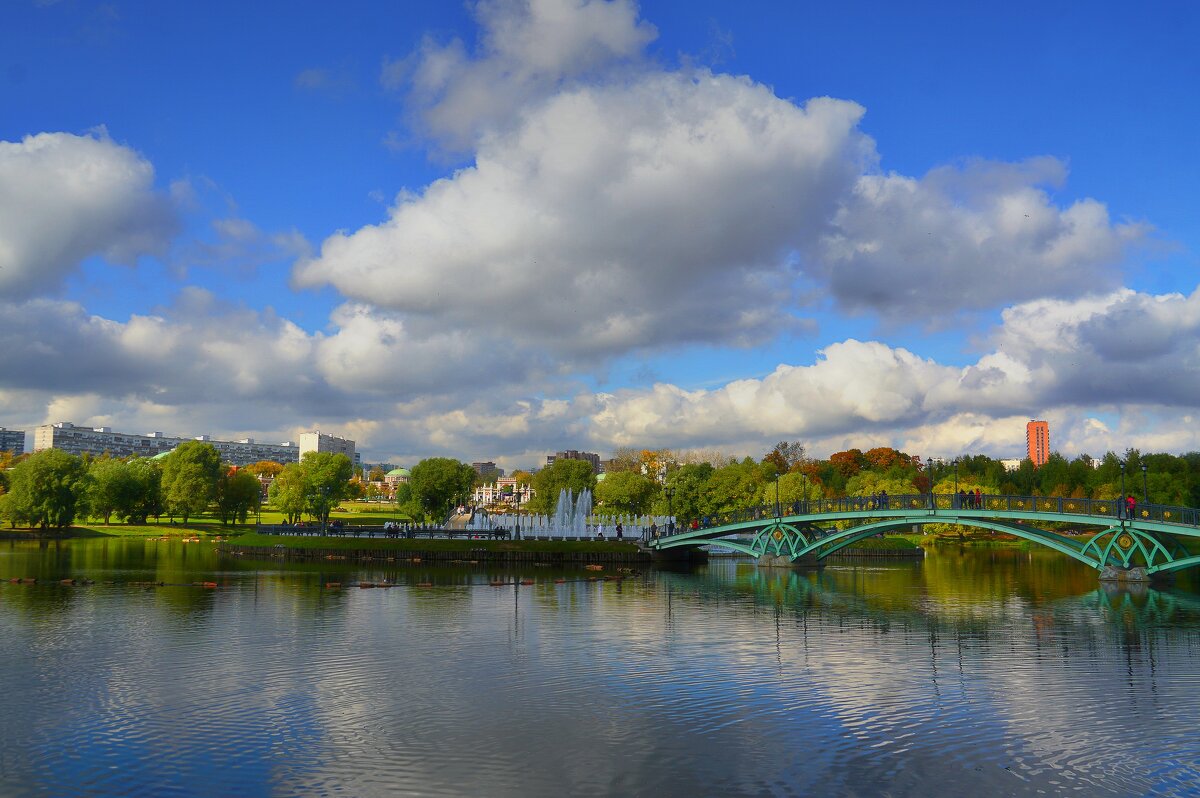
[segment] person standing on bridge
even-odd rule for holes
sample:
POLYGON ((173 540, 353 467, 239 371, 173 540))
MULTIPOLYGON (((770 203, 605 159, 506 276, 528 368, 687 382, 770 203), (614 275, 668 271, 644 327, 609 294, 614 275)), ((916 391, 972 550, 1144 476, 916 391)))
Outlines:
POLYGON ((888 509, 888 495, 886 491, 881 489, 879 496, 879 505, 880 509, 888 509))
POLYGON ((977 487, 975 491, 975 509, 982 509, 982 496, 981 489, 977 487))
POLYGON ((1126 502, 1127 518, 1131 520, 1135 519, 1136 505, 1136 499, 1131 493, 1127 497, 1126 502))

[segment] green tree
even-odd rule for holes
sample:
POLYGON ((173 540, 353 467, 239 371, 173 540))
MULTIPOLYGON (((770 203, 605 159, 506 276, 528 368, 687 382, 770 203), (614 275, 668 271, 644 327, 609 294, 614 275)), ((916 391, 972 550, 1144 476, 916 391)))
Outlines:
POLYGON ((306 508, 307 497, 304 473, 299 463, 292 463, 285 466, 272 482, 268 490, 268 494, 271 505, 284 516, 286 523, 294 524, 301 520, 306 508))
POLYGON ((150 516, 159 517, 165 509, 162 492, 162 470, 156 462, 146 458, 137 458, 129 462, 127 467, 129 475, 136 485, 129 505, 118 508, 117 513, 131 523, 144 524, 150 516))
POLYGON ((585 488, 594 490, 596 485, 595 476, 589 463, 581 460, 561 459, 534 474, 531 484, 534 494, 528 504, 529 511, 535 513, 554 513, 561 490, 566 489, 573 491, 577 495, 585 488))
POLYGON ((343 454, 330 452, 307 452, 300 463, 306 495, 306 510, 324 526, 327 524, 330 513, 342 500, 347 498, 351 492, 350 482, 354 474, 354 466, 348 457, 343 454))
POLYGON ((9 477, 9 491, 5 496, 6 512, 10 520, 19 519, 20 522, 45 529, 62 529, 71 525, 81 504, 85 503, 89 482, 86 468, 81 459, 57 449, 47 449, 36 453, 12 468, 9 477))
POLYGON ((127 463, 120 460, 104 457, 92 461, 88 470, 90 481, 88 500, 89 511, 94 515, 99 515, 107 526, 114 512, 120 515, 121 511, 132 505, 139 487, 127 463))
MULTIPOLYGON (((799 502, 806 500, 813 500, 821 498, 821 492, 820 485, 815 483, 804 474, 800 472, 791 472, 779 476, 779 501, 784 515, 792 512, 792 506, 799 502)), ((773 505, 776 499, 774 479, 764 486, 759 504, 768 505, 773 505)))
POLYGON ((185 525, 190 517, 204 512, 215 497, 217 483, 222 471, 219 453, 212 444, 201 441, 184 441, 163 459, 162 487, 166 508, 171 517, 180 516, 185 525))
MULTIPOLYGON (((715 471, 708 481, 709 504, 708 513, 723 514, 758 505, 765 480, 763 469, 748 457, 741 462, 728 465, 715 471)), ((685 518, 680 512, 676 515, 685 518)))
POLYGON ((658 486, 646 476, 632 471, 624 471, 604 475, 604 480, 597 482, 595 493, 598 505, 602 511, 611 514, 627 513, 637 515, 644 513, 659 490, 658 486))
POLYGON ((223 525, 232 522, 245 523, 249 512, 258 508, 261 500, 261 486, 256 476, 247 470, 240 469, 231 473, 223 473, 218 480, 215 496, 218 517, 223 525))
POLYGON ((475 472, 470 465, 451 458, 438 458, 426 458, 411 469, 410 483, 413 495, 424 514, 440 519, 453 503, 470 495, 475 472))
POLYGON ((698 518, 711 513, 708 486, 708 481, 716 469, 709 463, 684 464, 669 472, 666 481, 665 488, 655 503, 653 512, 658 515, 674 514, 678 518, 698 518), (666 496, 666 489, 673 491, 669 502, 666 496))

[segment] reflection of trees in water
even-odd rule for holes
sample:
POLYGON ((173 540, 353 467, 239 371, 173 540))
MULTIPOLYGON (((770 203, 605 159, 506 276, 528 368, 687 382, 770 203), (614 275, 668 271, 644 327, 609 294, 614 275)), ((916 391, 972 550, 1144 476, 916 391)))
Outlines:
POLYGON ((782 617, 790 615, 807 628, 813 622, 834 628, 854 627, 882 634, 899 631, 928 636, 931 652, 948 644, 961 651, 963 646, 1002 647, 1015 634, 1028 642, 1039 656, 1067 658, 1116 647, 1129 657, 1131 669, 1139 663, 1153 670, 1151 653, 1167 634, 1177 643, 1183 630, 1187 646, 1200 648, 1200 595, 1186 590, 1105 584, 1098 587, 1094 571, 1048 553, 998 549, 980 552, 952 552, 950 557, 932 556, 923 563, 871 564, 808 570, 760 568, 749 562, 715 563, 693 573, 659 575, 677 605, 670 623, 682 634, 687 624, 678 617, 679 603, 717 605, 728 611, 772 605, 782 617))

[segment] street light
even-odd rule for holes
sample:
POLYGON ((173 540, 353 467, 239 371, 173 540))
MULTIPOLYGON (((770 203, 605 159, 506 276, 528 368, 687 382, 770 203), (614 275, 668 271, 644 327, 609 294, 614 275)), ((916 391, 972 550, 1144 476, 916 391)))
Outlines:
POLYGON ((775 481, 775 516, 777 521, 780 518, 781 514, 779 491, 779 475, 777 474, 775 481))
POLYGON ((1141 468, 1143 476, 1144 498, 1144 503, 1148 504, 1148 493, 1147 470, 1147 466, 1144 462, 1141 464, 1141 468))
POLYGON ((932 457, 927 457, 926 468, 926 475, 930 482, 930 488, 929 492, 930 496, 930 505, 931 509, 936 509, 936 503, 934 495, 934 487, 933 464, 932 457))
POLYGON ((803 513, 808 514, 807 483, 807 479, 806 474, 802 473, 802 491, 803 513))
POLYGON ((516 510, 516 517, 514 531, 515 540, 521 540, 520 515, 520 488, 519 484, 514 484, 514 502, 516 510))
POLYGON ((959 490, 958 485, 958 471, 959 459, 957 458, 953 459, 954 472, 954 501, 958 501, 959 490))
POLYGON ((668 535, 674 534, 674 521, 672 505, 672 501, 675 491, 674 487, 668 487, 664 490, 668 503, 668 535))
POLYGON ((1120 463, 1121 484, 1121 488, 1118 500, 1118 517, 1122 516, 1122 509, 1127 507, 1124 500, 1126 495, 1125 490, 1125 475, 1126 463, 1122 460, 1120 463))

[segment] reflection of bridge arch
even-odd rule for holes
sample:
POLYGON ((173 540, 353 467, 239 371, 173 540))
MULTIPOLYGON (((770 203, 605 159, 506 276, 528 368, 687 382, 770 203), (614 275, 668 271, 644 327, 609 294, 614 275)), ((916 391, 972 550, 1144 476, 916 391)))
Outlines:
POLYGON ((1126 572, 1136 568, 1145 576, 1163 575, 1200 565, 1200 555, 1191 554, 1183 541, 1188 538, 1200 539, 1200 514, 1197 510, 1153 505, 1144 508, 1133 518, 1123 518, 1118 503, 1110 501, 1037 497, 987 497, 969 507, 960 506, 955 497, 923 495, 888 498, 823 500, 804 507, 792 506, 796 513, 775 515, 776 508, 756 508, 721 518, 718 525, 680 531, 649 542, 657 550, 714 543, 756 557, 782 557, 794 562, 806 558, 821 560, 861 540, 895 529, 930 524, 953 524, 1003 532, 1052 549, 1098 570, 1126 572), (1097 528, 1088 541, 1044 529, 1039 525, 1064 524, 1097 528), (846 529, 829 528, 829 523, 849 523, 846 529))

